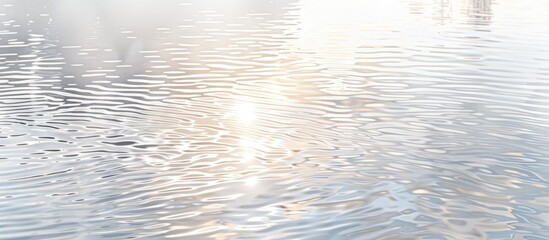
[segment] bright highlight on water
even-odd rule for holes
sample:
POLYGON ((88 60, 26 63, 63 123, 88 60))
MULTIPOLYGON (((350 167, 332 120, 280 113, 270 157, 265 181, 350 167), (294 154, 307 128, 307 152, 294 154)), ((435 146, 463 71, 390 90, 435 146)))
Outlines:
POLYGON ((0 239, 18 240, 79 239, 208 239, 220 240, 267 239, 359 239, 493 239, 534 240, 549 239, 549 43, 549 1, 477 0, 217 0, 79 0, 34 1, 30 0, 0 0, 0 215, 0 239))

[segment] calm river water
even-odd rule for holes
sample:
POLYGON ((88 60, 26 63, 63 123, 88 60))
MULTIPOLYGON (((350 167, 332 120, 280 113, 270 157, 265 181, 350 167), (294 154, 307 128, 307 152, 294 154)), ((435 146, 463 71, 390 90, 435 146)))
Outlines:
POLYGON ((549 1, 479 0, 274 0, 177 0, 59 1, 0 0, 0 215, 0 239, 313 239, 523 239, 536 240, 549 238, 549 1))

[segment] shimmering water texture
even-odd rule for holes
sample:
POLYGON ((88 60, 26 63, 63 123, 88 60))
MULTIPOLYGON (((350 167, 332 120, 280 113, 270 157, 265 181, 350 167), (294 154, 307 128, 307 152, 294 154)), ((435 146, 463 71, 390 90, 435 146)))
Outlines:
POLYGON ((160 0, 58 0, 54 1, 0 0, 0 227, 0 239, 20 240, 75 239, 281 239, 336 240, 392 239, 492 239, 537 240, 549 238, 549 1, 481 0, 274 0, 160 0))

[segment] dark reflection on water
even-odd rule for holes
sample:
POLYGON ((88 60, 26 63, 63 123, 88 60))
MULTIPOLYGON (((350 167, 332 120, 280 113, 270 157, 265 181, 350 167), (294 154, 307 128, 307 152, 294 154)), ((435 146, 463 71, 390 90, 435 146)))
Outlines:
POLYGON ((549 57, 548 1, 434 0, 343 1, 305 0, 260 1, 244 0, 198 1, 187 0, 167 1, 53 1, 1 0, 0 7, 0 161, 0 239, 438 239, 549 239, 548 147, 549 143, 549 57))

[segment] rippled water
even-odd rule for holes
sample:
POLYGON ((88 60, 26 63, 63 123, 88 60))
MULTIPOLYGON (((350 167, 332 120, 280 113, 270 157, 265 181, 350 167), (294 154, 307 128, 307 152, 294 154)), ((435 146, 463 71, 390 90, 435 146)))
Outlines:
POLYGON ((0 239, 423 239, 549 239, 549 1, 475 0, 351 0, 343 1, 305 0, 258 1, 254 0, 64 1, 0 0, 0 239))

